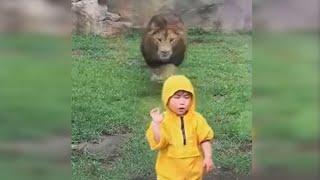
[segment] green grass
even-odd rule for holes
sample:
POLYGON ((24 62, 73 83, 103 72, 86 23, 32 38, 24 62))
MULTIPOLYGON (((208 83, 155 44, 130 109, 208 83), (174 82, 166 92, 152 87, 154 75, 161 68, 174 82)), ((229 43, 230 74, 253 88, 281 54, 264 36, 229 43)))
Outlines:
POLYGON ((12 35, 0 35, 0 80, 1 84, 0 91, 0 117, 1 123, 0 140, 30 139, 48 136, 53 134, 66 133, 70 132, 70 98, 71 80, 70 76, 71 64, 67 56, 69 43, 60 38, 56 38, 43 35, 18 34, 12 35))
POLYGON ((307 32, 294 33, 257 33, 254 42, 255 52, 254 56, 255 60, 254 66, 255 70, 254 76, 254 113, 255 115, 254 126, 257 136, 255 140, 256 148, 255 159, 259 162, 260 168, 282 168, 290 170, 294 174, 301 172, 311 174, 316 172, 315 167, 319 165, 319 156, 316 149, 319 141, 319 42, 318 34, 307 32))
POLYGON ((70 56, 68 59, 68 54, 70 54, 70 43, 65 39, 44 35, 27 33, 23 34, 11 33, 13 34, 0 34, 0 143, 0 179, 30 179, 34 180, 41 179, 66 179, 70 174, 70 168, 68 168, 68 162, 63 162, 54 156, 51 155, 55 152, 60 152, 64 153, 68 147, 58 147, 54 150, 44 150, 48 147, 39 148, 36 144, 40 141, 46 141, 58 135, 68 136, 71 131, 70 115, 71 85, 71 80, 70 75, 71 65, 70 56), (5 150, 10 146, 9 150, 5 150))
MULTIPOLYGON (((107 38, 91 35, 85 36, 73 35, 72 42, 73 61, 72 76, 72 142, 76 143, 98 139, 102 134, 112 134, 131 133, 130 138, 124 146, 120 157, 112 164, 112 168, 106 168, 106 163, 85 156, 77 155, 72 155, 73 179, 127 179, 138 177, 154 176, 155 153, 150 150, 145 138, 145 131, 151 121, 147 114, 152 107, 161 106, 161 85, 149 81, 150 75, 139 50, 140 38, 139 33, 132 33, 118 37, 107 38)), ((186 59, 179 69, 179 74, 184 74, 189 77, 195 86, 197 99, 197 110, 205 116, 208 122, 214 129, 216 141, 213 147, 213 156, 215 164, 232 170, 235 174, 249 174, 249 169, 251 165, 251 78, 251 35, 207 33, 195 31, 191 31, 188 35, 188 47, 186 59)))
POLYGON ((258 116, 255 126, 260 129, 262 137, 266 138, 275 138, 279 140, 290 140, 294 139, 302 141, 318 140, 318 102, 318 85, 319 79, 318 72, 318 41, 316 34, 308 33, 289 33, 287 34, 280 33, 276 34, 264 34, 257 36, 255 46, 255 59, 257 59, 255 66, 256 73, 254 74, 255 110, 258 116), (277 128, 275 128, 274 123, 277 123, 277 128))

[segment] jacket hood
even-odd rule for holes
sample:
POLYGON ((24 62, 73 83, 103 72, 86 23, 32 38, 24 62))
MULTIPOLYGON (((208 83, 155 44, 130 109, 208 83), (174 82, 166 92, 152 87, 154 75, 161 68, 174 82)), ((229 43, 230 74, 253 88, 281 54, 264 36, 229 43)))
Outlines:
POLYGON ((192 95, 192 100, 191 105, 187 114, 191 114, 190 113, 195 111, 195 96, 194 89, 189 79, 186 77, 182 75, 174 75, 172 76, 171 76, 164 82, 162 92, 162 101, 164 106, 166 110, 166 112, 170 112, 173 113, 168 107, 167 105, 170 98, 176 92, 180 90, 182 90, 190 92, 192 95))

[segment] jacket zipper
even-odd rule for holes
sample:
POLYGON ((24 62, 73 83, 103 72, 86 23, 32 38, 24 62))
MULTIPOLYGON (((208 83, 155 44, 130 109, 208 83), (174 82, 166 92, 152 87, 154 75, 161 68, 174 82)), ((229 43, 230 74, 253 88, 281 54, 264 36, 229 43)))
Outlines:
POLYGON ((181 128, 183 139, 183 145, 186 145, 186 137, 185 132, 184 121, 183 117, 180 117, 181 121, 181 128))

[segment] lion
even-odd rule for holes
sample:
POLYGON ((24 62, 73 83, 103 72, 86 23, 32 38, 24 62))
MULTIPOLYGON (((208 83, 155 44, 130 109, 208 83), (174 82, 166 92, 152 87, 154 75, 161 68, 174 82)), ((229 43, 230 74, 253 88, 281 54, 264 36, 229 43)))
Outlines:
POLYGON ((185 29, 184 24, 182 20, 178 15, 171 13, 165 14, 159 14, 152 17, 148 24, 144 33, 142 37, 141 46, 141 51, 145 61, 147 65, 151 68, 152 72, 151 80, 156 81, 164 81, 168 77, 175 74, 177 67, 183 62, 185 54, 186 48, 186 44, 185 29))

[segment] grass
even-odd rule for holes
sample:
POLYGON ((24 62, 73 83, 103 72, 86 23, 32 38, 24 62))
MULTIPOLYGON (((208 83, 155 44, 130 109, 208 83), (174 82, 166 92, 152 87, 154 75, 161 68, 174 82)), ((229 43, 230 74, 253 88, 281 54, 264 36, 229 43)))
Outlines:
POLYGON ((64 162, 52 155, 56 152, 63 153, 67 151, 68 147, 57 147, 57 149, 51 151, 42 150, 48 147, 39 148, 37 145, 31 146, 37 143, 58 136, 68 136, 71 131, 70 115, 71 85, 71 80, 70 76, 71 64, 70 57, 68 58, 70 43, 65 39, 44 35, 27 33, 23 34, 11 33, 13 34, 0 34, 0 80, 1 84, 0 91, 0 157, 0 179, 30 179, 34 180, 41 179, 66 179, 70 174, 68 159, 64 162))
POLYGON ((255 157, 261 167, 259 168, 266 168, 274 169, 276 168, 290 170, 293 175, 301 172, 309 174, 317 173, 315 169, 319 164, 319 156, 317 152, 317 145, 319 141, 319 65, 319 41, 317 33, 308 32, 290 33, 257 33, 255 37, 255 61, 254 65, 255 69, 254 78, 254 106, 255 120, 254 126, 257 132, 257 137, 255 141, 255 146, 256 152, 255 157))
POLYGON ((45 36, 25 34, 15 34, 13 35, 0 35, 0 80, 1 84, 0 93, 0 111, 1 127, 5 127, 0 132, 0 140, 32 139, 54 134, 58 134, 62 132, 66 133, 70 132, 70 95, 71 83, 70 73, 71 65, 70 61, 66 61, 68 52, 68 44, 62 39, 45 36))
POLYGON ((296 139, 302 141, 317 140, 318 135, 318 123, 317 119, 318 107, 318 84, 319 80, 317 72, 318 68, 318 41, 316 34, 310 33, 291 33, 285 34, 280 33, 276 34, 264 34, 257 37, 255 56, 257 60, 255 64, 256 73, 254 76, 255 90, 255 111, 259 114, 255 127, 261 127, 261 135, 266 138, 277 138, 283 140, 289 140, 296 139), (275 121, 279 128, 275 128, 273 124, 275 121), (268 121, 264 120, 271 119, 268 121))
MULTIPOLYGON (((76 143, 94 140, 105 134, 112 134, 131 133, 130 137, 127 143, 123 145, 123 150, 120 157, 110 166, 110 162, 99 161, 83 155, 72 155, 73 179, 125 179, 154 176, 155 153, 150 150, 145 138, 145 131, 151 121, 147 114, 152 107, 161 106, 160 94, 162 85, 150 82, 150 74, 139 51, 140 34, 135 32, 129 34, 116 37, 104 38, 92 35, 82 36, 73 34, 72 41, 73 64, 72 73, 72 142, 76 143)), ((248 175, 251 164, 251 74, 251 36, 246 34, 224 34, 196 31, 190 31, 188 35, 188 47, 186 59, 179 69, 179 74, 184 74, 190 78, 195 87, 197 99, 197 110, 205 116, 209 124, 215 130, 216 140, 213 149, 213 156, 215 164, 230 170, 239 175, 248 175)))

